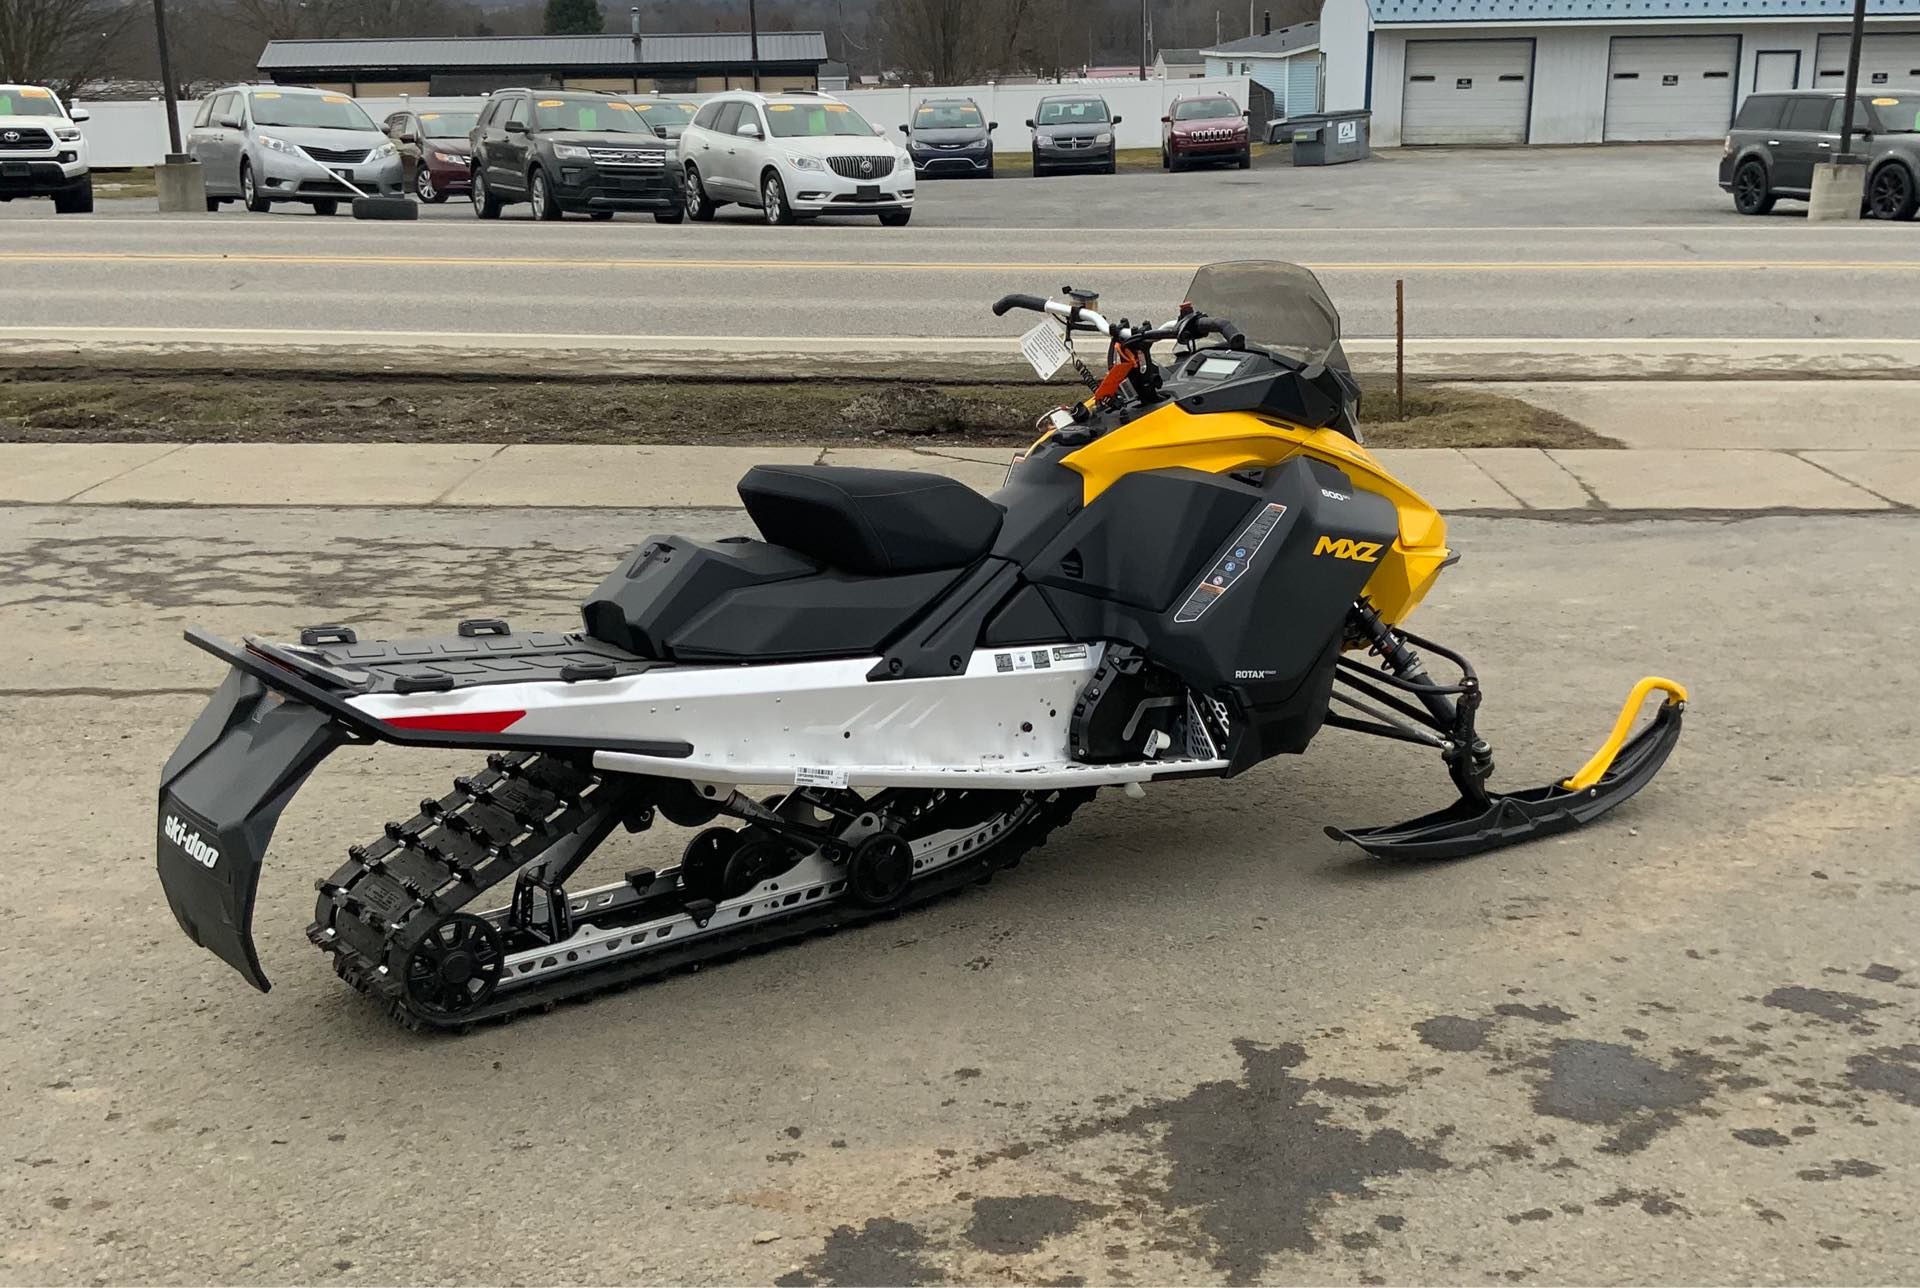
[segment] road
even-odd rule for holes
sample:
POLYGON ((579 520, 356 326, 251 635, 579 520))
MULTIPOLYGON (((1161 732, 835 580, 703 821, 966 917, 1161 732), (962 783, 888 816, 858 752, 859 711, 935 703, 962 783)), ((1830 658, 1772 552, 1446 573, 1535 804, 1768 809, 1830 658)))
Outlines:
POLYGON ((1289 257, 1321 271, 1353 337, 1392 335, 1395 279, 1406 280, 1408 334, 1416 339, 1920 338, 1920 312, 1908 307, 1920 268, 1920 232, 1903 225, 1810 226, 1798 218, 1739 220, 1720 209, 1708 155, 1691 148, 1418 155, 1343 169, 929 184, 922 219, 900 231, 861 222, 770 230, 736 218, 712 226, 475 221, 457 204, 412 224, 363 224, 302 214, 0 219, 0 339, 59 331, 68 338, 213 336, 238 345, 264 332, 329 331, 397 339, 447 333, 541 337, 743 337, 835 342, 1016 335, 1023 323, 993 318, 985 306, 1005 291, 1050 292, 1065 282, 1100 290, 1108 306, 1133 317, 1166 315, 1200 261, 1289 257), (1631 161, 1643 177, 1693 173, 1686 202, 1654 203, 1616 172, 1631 161), (1406 190, 1388 201, 1381 184, 1406 190))
MULTIPOLYGON (((1541 1282, 1911 1282, 1920 1266, 1920 990, 1917 752, 1913 717, 1862 662, 1914 656, 1920 623, 1896 596, 1920 554, 1912 515, 1652 522, 1463 518, 1452 529, 1465 556, 1419 624, 1473 654, 1490 689, 1484 719, 1508 787, 1542 781, 1582 760, 1634 676, 1666 670, 1694 687, 1688 734, 1662 778, 1613 818, 1571 837, 1443 866, 1382 867, 1334 847, 1320 824, 1381 822, 1440 804, 1442 776, 1422 755, 1328 736, 1306 757, 1233 780, 1103 796, 1035 858, 991 886, 898 920, 453 1040, 406 1037, 342 987, 303 941, 311 883, 341 852, 465 766, 438 753, 341 752, 288 809, 268 867, 256 929, 276 991, 262 998, 177 933, 152 872, 154 774, 218 675, 176 636, 184 623, 277 633, 320 619, 397 632, 476 615, 559 621, 617 554, 651 530, 731 531, 730 512, 0 508, 0 627, 14 644, 0 712, 17 786, 7 803, 16 889, 0 912, 0 1089, 0 1281, 305 1282, 1541 1282)), ((666 835, 609 854, 603 868, 671 858, 666 835)))

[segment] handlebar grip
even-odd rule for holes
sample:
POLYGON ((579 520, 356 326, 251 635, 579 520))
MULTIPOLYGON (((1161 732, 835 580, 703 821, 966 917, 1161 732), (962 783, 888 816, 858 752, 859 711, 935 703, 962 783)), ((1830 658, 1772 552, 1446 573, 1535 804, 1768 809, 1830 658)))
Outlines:
POLYGON ((1008 294, 993 304, 992 311, 995 316, 1003 316, 1013 309, 1017 308, 1040 312, 1046 312, 1046 302, 1043 298, 1031 295, 1017 294, 1008 294))
POLYGON ((1215 324, 1215 329, 1230 348, 1239 349, 1244 347, 1245 339, 1244 335, 1230 320, 1218 320, 1215 324))

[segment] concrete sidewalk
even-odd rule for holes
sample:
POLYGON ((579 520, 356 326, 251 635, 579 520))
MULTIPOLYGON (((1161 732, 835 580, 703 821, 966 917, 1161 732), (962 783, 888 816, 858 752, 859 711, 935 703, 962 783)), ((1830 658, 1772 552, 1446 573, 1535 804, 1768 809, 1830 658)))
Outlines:
MULTIPOLYGON (((936 471, 986 491, 1000 486, 1010 456, 1008 449, 929 446, 921 449, 437 444, 0 444, 0 504, 540 507, 728 507, 736 505, 735 483, 756 463, 822 463, 936 471)), ((1455 512, 1545 510, 1863 511, 1920 507, 1920 447, 1854 449, 1655 449, 1633 450, 1439 449, 1380 451, 1386 466, 1442 509, 1455 512)))

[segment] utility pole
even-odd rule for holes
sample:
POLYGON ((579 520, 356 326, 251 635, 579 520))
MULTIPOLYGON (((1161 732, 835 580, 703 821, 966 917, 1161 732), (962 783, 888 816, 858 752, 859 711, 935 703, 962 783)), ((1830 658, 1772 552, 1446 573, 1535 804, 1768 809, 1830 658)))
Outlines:
POLYGON ((1146 65, 1149 17, 1148 10, 1148 0, 1141 0, 1140 13, 1140 25, 1138 34, 1139 78, 1143 83, 1146 79, 1146 65))
POLYGON ((170 150, 169 161, 184 160, 177 110, 176 89, 171 63, 165 23, 164 0, 153 0, 158 60, 167 121, 170 150))
POLYGON ((1843 163, 1850 158, 1850 150, 1856 117, 1859 63, 1861 58, 1867 0, 1855 0, 1853 11, 1850 49, 1845 84, 1842 130, 1837 159, 1843 163))
POLYGON ((758 38, 757 9, 757 0, 748 0, 750 27, 750 55, 753 87, 756 92, 761 89, 761 77, 758 38))

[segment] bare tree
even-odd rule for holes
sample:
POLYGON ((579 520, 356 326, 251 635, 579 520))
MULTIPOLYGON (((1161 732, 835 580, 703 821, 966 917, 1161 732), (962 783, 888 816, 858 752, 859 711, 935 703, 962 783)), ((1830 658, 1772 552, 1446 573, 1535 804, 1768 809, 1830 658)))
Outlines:
POLYGON ((98 72, 105 54, 135 12, 126 0, 0 0, 0 80, 51 85, 68 98, 77 86, 98 72))
POLYGON ((890 0, 879 16, 889 55, 899 68, 919 82, 943 85, 971 84, 994 60, 994 40, 1001 30, 998 14, 1004 4, 972 0, 890 0))

